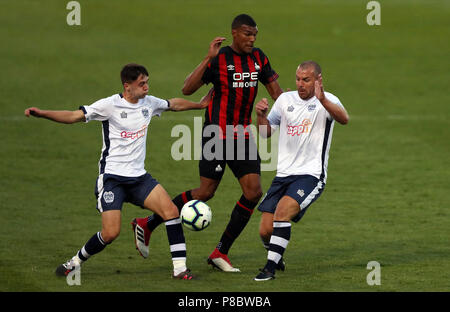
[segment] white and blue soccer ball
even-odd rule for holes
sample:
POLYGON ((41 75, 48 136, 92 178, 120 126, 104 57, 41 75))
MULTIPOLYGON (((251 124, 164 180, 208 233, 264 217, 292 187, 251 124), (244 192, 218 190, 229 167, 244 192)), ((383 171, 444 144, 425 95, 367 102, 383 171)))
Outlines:
POLYGON ((184 205, 181 210, 180 215, 181 221, 184 226, 190 230, 195 231, 199 231, 203 230, 209 226, 211 222, 212 217, 212 213, 210 208, 207 204, 202 201, 198 200, 191 200, 184 205))

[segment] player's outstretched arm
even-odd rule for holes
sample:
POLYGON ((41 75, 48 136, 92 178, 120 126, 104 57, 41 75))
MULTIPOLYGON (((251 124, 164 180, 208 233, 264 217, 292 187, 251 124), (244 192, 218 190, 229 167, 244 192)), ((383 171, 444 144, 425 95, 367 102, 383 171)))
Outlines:
POLYGON ((24 114, 28 117, 32 116, 45 118, 53 121, 61 123, 70 124, 78 122, 85 121, 85 116, 82 110, 70 111, 64 111, 44 110, 34 107, 30 107, 25 110, 24 114))
POLYGON ((345 108, 335 103, 334 103, 327 99, 324 93, 323 83, 321 73, 318 78, 315 82, 315 95, 319 100, 323 106, 330 114, 335 120, 344 125, 348 123, 349 119, 349 116, 345 108))
POLYGON ((170 104, 169 110, 173 111, 181 111, 197 109, 203 109, 207 107, 211 100, 213 92, 213 88, 209 90, 209 91, 198 103, 194 102, 181 98, 174 98, 169 100, 170 104))
POLYGON ((227 39, 223 37, 216 37, 210 44, 207 56, 203 59, 201 63, 195 68, 193 72, 189 74, 185 80, 183 85, 182 92, 185 95, 191 95, 201 87, 204 83, 202 80, 203 75, 210 61, 218 54, 222 42, 227 39))
POLYGON ((269 122, 267 118, 267 113, 269 108, 268 101, 265 97, 258 102, 255 106, 257 117, 257 121, 259 132, 261 136, 267 138, 271 136, 272 134, 272 129, 269 122))

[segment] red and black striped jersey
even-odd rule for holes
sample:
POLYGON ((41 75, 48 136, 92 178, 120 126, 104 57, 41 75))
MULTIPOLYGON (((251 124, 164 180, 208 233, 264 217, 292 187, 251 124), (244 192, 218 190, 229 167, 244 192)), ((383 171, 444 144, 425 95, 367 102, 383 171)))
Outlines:
POLYGON ((254 102, 257 94, 258 86, 258 79, 262 84, 267 84, 277 79, 278 75, 271 67, 270 63, 266 55, 258 48, 253 48, 252 53, 248 54, 238 54, 229 46, 221 48, 217 56, 211 60, 202 78, 203 82, 207 84, 211 82, 214 86, 213 96, 207 108, 205 115, 205 126, 210 124, 219 125, 223 134, 226 134, 226 125, 243 125, 245 129, 252 122, 251 117, 254 102))

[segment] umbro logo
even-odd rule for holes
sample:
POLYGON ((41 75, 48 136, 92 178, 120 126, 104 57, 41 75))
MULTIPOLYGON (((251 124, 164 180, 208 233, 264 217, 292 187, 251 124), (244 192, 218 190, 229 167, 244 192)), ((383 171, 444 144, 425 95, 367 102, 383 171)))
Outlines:
POLYGON ((228 71, 234 71, 235 70, 235 66, 233 65, 228 65, 227 67, 228 71))
POLYGON ((122 119, 123 119, 127 118, 127 114, 124 110, 120 115, 122 119))
POLYGON ((300 189, 297 191, 297 194, 301 197, 303 197, 305 195, 304 190, 300 189))
POLYGON ((292 105, 288 107, 287 110, 289 112, 295 111, 294 110, 294 105, 293 107, 292 105))

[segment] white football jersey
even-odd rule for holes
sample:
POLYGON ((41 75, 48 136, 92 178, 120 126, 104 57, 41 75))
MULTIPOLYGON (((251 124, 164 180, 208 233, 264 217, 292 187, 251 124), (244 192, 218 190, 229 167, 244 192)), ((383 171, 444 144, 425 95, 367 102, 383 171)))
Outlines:
POLYGON ((146 151, 146 142, 148 127, 153 116, 158 115, 169 108, 169 101, 148 95, 134 104, 126 101, 120 93, 97 101, 91 105, 81 106, 80 108, 85 114, 86 122, 93 120, 102 121, 103 139, 103 146, 99 163, 99 174, 106 173, 129 177, 135 177, 140 176, 146 173, 144 166, 146 151))
MULTIPOLYGON (((329 151, 331 143, 334 121, 332 117, 315 96, 307 100, 301 99, 297 91, 290 91, 280 95, 274 104, 268 116, 268 121, 273 129, 280 128, 278 152, 277 177, 284 177, 292 175, 311 175, 321 180, 325 183, 327 176, 327 170, 329 151)), ((326 98, 332 102, 342 106, 338 98, 329 92, 325 92, 326 98)))

